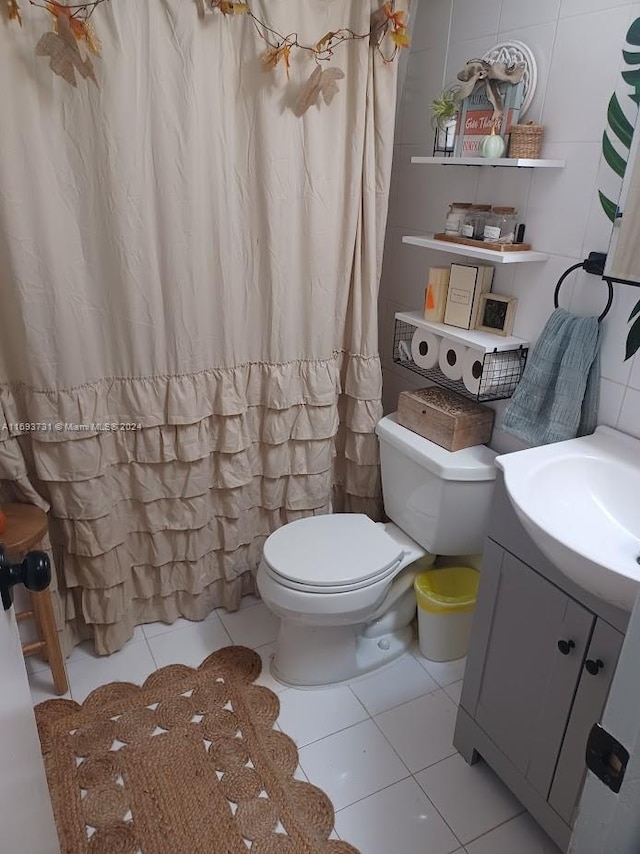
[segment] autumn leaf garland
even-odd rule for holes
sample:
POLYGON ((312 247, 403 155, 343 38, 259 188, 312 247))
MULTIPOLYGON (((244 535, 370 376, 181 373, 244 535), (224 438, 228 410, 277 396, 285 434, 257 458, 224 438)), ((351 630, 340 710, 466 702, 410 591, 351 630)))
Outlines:
MULTIPOLYGON (((337 67, 322 68, 322 64, 331 60, 337 47, 348 41, 367 40, 381 55, 385 62, 394 61, 398 49, 409 46, 406 12, 395 9, 395 0, 387 0, 372 16, 370 30, 365 33, 357 33, 347 28, 329 31, 312 45, 300 43, 296 32, 283 35, 254 14, 249 3, 229 0, 198 0, 197 7, 201 18, 206 7, 225 16, 247 16, 266 46, 262 56, 263 66, 267 71, 282 67, 289 79, 292 52, 297 49, 309 52, 316 62, 316 67, 300 91, 295 103, 294 112, 300 116, 314 104, 319 106, 323 101, 328 107, 338 91, 338 80, 344 79, 344 72, 337 67), (388 35, 393 46, 392 54, 386 56, 381 46, 388 35)), ((77 75, 97 83, 89 53, 97 57, 101 57, 101 44, 91 17, 96 8, 108 0, 89 0, 85 3, 62 3, 57 0, 29 0, 30 5, 45 9, 53 18, 53 29, 42 36, 36 46, 36 55, 49 58, 51 70, 72 86, 77 86, 77 75), (83 56, 79 45, 86 47, 87 54, 83 56)), ((14 21, 23 26, 19 0, 5 0, 9 21, 14 21)))
MULTIPOLYGON (((382 54, 386 63, 394 59, 398 48, 405 48, 409 46, 409 38, 407 28, 407 17, 405 11, 395 11, 395 0, 389 0, 372 16, 370 32, 361 36, 348 29, 327 32, 312 48, 299 43, 297 34, 286 36, 275 45, 261 33, 268 46, 262 57, 265 68, 275 68, 282 62, 288 79, 290 67, 290 55, 293 47, 311 51, 318 63, 323 60, 328 60, 333 56, 335 47, 345 41, 368 38, 378 50, 387 32, 395 46, 392 56, 388 57, 382 54)), ((336 67, 324 69, 318 64, 302 88, 295 102, 294 111, 296 115, 301 116, 313 105, 321 106, 321 98, 328 107, 338 91, 337 81, 344 78, 344 72, 336 67)), ((222 0, 218 0, 222 4, 232 7, 243 6, 243 14, 253 15, 247 4, 227 3, 222 0)), ((225 14, 232 14, 234 9, 229 9, 225 14)))

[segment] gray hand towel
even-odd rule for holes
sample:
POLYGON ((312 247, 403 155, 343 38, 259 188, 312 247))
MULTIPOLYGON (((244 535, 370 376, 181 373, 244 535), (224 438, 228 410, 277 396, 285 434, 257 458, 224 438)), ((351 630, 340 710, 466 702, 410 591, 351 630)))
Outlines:
POLYGON ((552 313, 527 361, 523 376, 505 410, 501 426, 506 431, 534 445, 540 445, 565 440, 592 433, 597 423, 599 384, 599 347, 600 325, 596 317, 579 317, 559 308, 552 313))

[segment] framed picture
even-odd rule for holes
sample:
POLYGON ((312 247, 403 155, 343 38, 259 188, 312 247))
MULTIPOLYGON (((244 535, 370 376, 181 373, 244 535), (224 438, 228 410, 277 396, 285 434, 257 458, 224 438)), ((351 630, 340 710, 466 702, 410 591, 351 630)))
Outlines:
POLYGON ((480 296, 476 327, 476 330, 508 337, 512 332, 517 302, 517 298, 493 293, 485 293, 480 296))

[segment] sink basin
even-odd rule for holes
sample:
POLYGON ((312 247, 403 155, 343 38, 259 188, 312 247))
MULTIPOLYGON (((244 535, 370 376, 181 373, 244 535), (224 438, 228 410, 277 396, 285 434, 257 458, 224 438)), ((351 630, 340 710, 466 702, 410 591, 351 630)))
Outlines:
POLYGON ((505 484, 511 502, 522 524, 538 547, 561 572, 583 588, 610 603, 629 611, 633 608, 640 584, 640 441, 607 427, 599 427, 591 436, 543 446, 496 457, 496 464, 504 472, 505 484))

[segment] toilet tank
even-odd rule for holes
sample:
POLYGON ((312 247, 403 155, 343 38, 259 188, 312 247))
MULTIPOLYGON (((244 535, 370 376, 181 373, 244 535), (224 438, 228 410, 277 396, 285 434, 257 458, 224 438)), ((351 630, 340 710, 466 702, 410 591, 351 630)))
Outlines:
POLYGON ((384 509, 389 518, 424 548, 433 554, 450 555, 478 554, 483 550, 488 521, 489 510, 496 472, 494 461, 496 453, 482 444, 454 452, 449 451, 398 424, 395 413, 382 419, 375 428, 379 438, 384 509))

